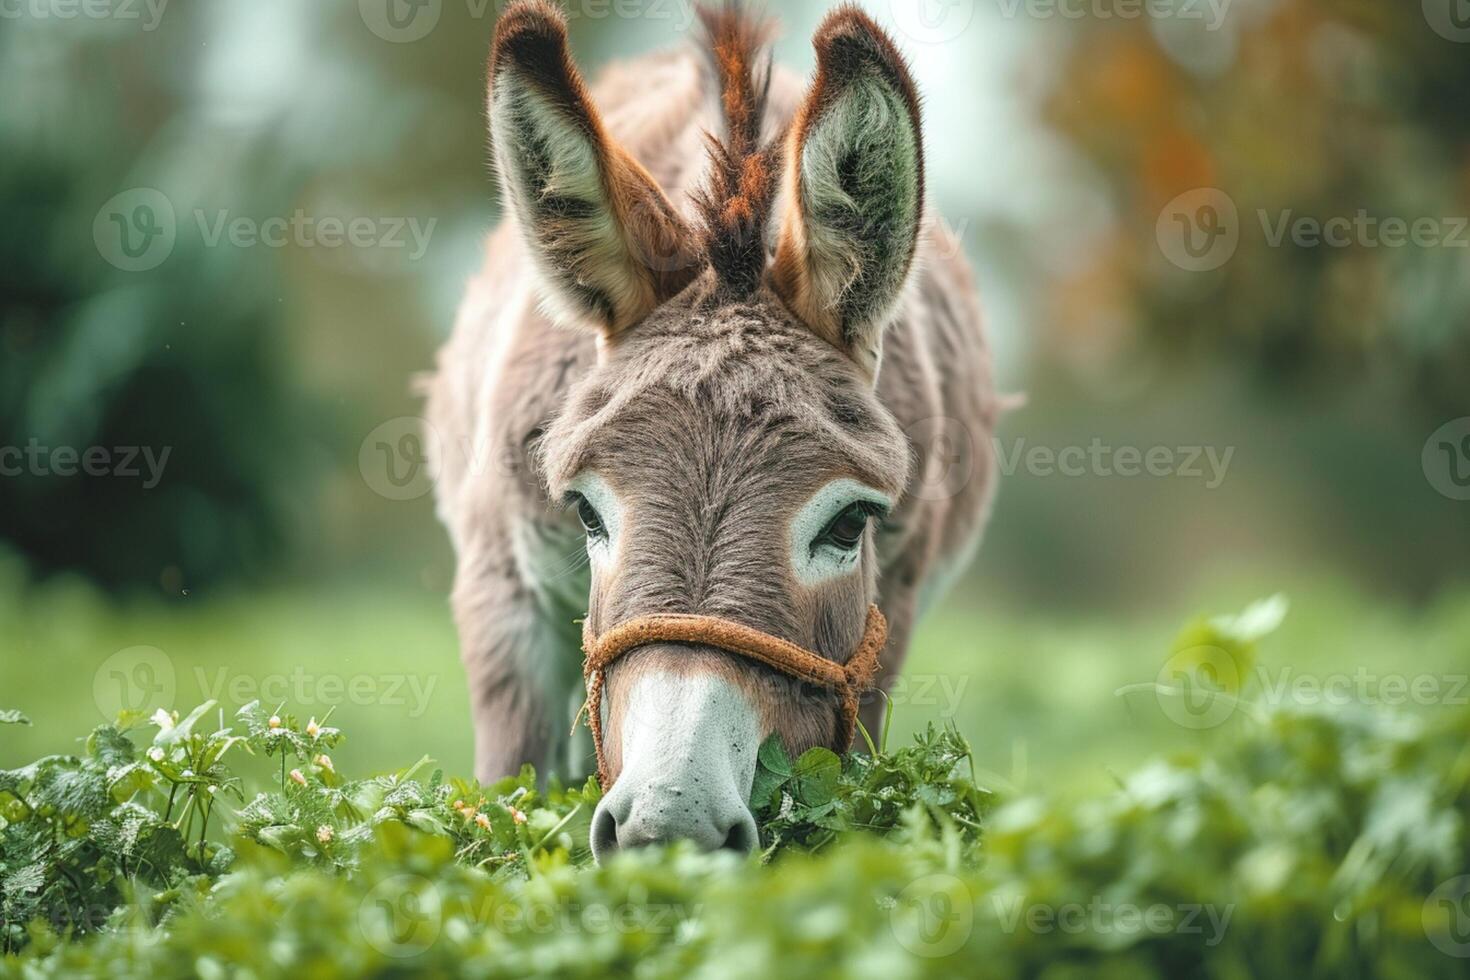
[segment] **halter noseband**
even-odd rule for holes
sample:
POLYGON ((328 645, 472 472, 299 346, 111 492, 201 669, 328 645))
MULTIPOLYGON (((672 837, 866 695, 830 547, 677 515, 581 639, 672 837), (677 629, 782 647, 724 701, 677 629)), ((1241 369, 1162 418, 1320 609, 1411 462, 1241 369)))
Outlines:
POLYGON ((598 767, 598 778, 605 791, 610 785, 603 745, 601 707, 606 668, 623 654, 647 644, 666 642, 692 643, 714 647, 761 663, 794 678, 829 690, 839 695, 841 715, 838 737, 838 749, 846 751, 855 735, 860 696, 870 688, 887 635, 887 621, 876 605, 870 605, 861 642, 845 665, 837 663, 783 639, 732 621, 710 616, 683 614, 656 614, 629 619, 594 638, 589 625, 584 623, 583 645, 588 721, 593 737, 598 767))

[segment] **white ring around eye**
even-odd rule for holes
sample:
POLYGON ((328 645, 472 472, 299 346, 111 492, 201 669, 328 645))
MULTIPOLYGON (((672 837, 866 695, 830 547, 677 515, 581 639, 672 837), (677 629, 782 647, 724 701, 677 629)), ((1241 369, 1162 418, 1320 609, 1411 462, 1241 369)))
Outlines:
POLYGON ((789 530, 790 558, 797 580, 804 585, 813 586, 849 573, 857 567, 861 548, 846 553, 832 547, 812 547, 813 543, 831 521, 854 503, 868 502, 885 509, 891 508, 892 500, 887 494, 845 476, 831 481, 815 493, 793 518, 789 530))
POLYGON ((568 490, 581 494, 597 512, 606 531, 606 540, 588 537, 587 546, 589 556, 593 558, 608 557, 617 551, 623 519, 623 513, 620 501, 605 480, 594 471, 583 471, 567 485, 568 490))

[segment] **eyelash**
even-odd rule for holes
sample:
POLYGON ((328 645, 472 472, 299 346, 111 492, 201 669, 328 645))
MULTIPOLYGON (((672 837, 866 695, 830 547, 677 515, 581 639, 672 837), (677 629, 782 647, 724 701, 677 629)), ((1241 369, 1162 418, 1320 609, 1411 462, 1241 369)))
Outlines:
POLYGON ((812 543, 811 550, 814 555, 820 547, 827 546, 846 553, 854 552, 860 545, 864 535, 870 526, 876 522, 880 526, 886 514, 886 508, 872 501, 858 501, 845 508, 832 518, 812 543), (838 524, 851 515, 860 515, 865 523, 855 539, 850 545, 834 539, 834 530, 838 524))
POLYGON ((592 504, 581 494, 574 492, 567 494, 566 506, 576 511, 579 519, 588 538, 601 540, 606 539, 608 535, 605 522, 592 504))

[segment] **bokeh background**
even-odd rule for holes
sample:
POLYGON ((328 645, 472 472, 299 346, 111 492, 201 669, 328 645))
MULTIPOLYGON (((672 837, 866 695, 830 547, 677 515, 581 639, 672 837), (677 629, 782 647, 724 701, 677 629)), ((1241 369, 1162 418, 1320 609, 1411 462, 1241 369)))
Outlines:
MULTIPOLYGON (((1185 619, 1281 591, 1293 604, 1283 629, 1263 650, 1256 695, 1305 676, 1304 697, 1346 675, 1350 702, 1400 701, 1382 679, 1433 680, 1411 706, 1433 712, 1470 695, 1470 473, 1470 2, 1436 0, 872 0, 864 4, 907 51, 923 93, 932 200, 973 261, 985 301, 1001 387, 1027 396, 997 435, 1007 471, 980 560, 921 629, 893 737, 933 720, 959 724, 997 786, 1080 788, 1222 728, 1174 724, 1156 698, 1117 689, 1156 678, 1185 619), (1046 460, 1068 449, 1088 454, 1079 471, 1046 460)), ((426 483, 384 468, 422 409, 411 380, 429 367, 498 210, 483 126, 484 56, 502 0, 108 0, 91 5, 31 0, 0 6, 0 704, 25 710, 36 724, 0 735, 0 766, 71 748, 69 737, 122 707, 285 700, 346 728, 348 764, 385 770, 430 754, 456 772, 472 766, 468 706, 446 601, 453 561, 426 483)), ((585 69, 692 38, 691 0, 568 0, 575 48, 585 69)), ((775 3, 779 60, 807 72, 821 3, 775 3)))

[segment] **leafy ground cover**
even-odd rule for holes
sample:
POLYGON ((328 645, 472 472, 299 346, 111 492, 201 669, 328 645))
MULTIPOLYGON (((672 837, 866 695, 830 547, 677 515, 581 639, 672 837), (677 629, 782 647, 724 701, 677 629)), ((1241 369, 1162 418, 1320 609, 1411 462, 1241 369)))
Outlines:
POLYGON ((953 728, 927 730, 905 746, 841 758, 819 749, 792 760, 776 741, 762 747, 752 802, 762 829, 762 851, 748 860, 675 848, 626 854, 599 868, 584 847, 596 784, 538 787, 530 771, 487 787, 449 777, 426 760, 395 774, 349 779, 335 761, 344 735, 329 718, 301 717, 255 702, 229 715, 208 702, 188 715, 127 716, 95 730, 78 751, 0 773, 1 974, 145 976, 474 974, 492 976, 559 975, 1002 976, 1413 977, 1462 975, 1470 941, 1470 712, 1266 704, 1227 681, 1249 675, 1260 642, 1285 609, 1269 601, 1236 616, 1193 621, 1171 647, 1182 683, 1153 691, 1204 712, 1223 702, 1242 718, 1220 742, 1139 767, 1109 791, 1075 799, 991 791, 975 778, 970 747, 953 728))

